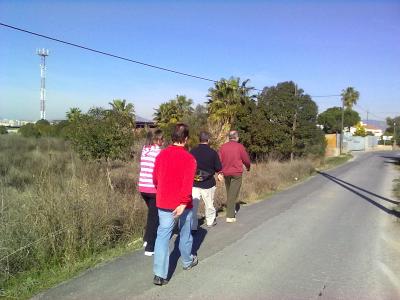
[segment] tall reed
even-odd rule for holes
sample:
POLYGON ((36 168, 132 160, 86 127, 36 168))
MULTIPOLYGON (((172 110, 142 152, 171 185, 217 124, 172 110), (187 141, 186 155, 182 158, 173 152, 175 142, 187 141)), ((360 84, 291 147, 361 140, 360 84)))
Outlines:
POLYGON ((119 242, 129 240, 136 236, 141 235, 144 222, 143 206, 135 189, 137 169, 137 162, 126 163, 114 163, 113 180, 117 185, 114 193, 109 189, 104 165, 99 162, 89 162, 80 160, 65 141, 54 139, 28 139, 12 135, 0 138, 0 211, 1 215, 0 228, 0 286, 10 277, 33 268, 40 269, 55 264, 67 267, 82 259, 115 245, 119 242))

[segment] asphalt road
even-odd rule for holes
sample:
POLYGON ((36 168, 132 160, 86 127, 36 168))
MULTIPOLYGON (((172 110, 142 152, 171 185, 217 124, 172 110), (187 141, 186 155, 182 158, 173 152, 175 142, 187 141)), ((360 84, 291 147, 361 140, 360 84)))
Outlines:
MULTIPOLYGON (((359 153, 354 160, 338 168, 315 176, 264 201, 241 208, 237 223, 227 225, 221 217, 217 226, 209 230, 203 229, 198 233, 196 248, 198 248, 199 265, 189 271, 183 271, 174 250, 171 258, 172 276, 168 285, 160 287, 152 284, 152 258, 143 256, 143 250, 135 252, 93 269, 34 298, 37 299, 328 299, 400 299, 400 225, 398 216, 391 210, 395 202, 391 192, 393 179, 399 175, 393 164, 400 161, 400 152, 359 153)), ((175 246, 172 239, 171 250, 175 246)))

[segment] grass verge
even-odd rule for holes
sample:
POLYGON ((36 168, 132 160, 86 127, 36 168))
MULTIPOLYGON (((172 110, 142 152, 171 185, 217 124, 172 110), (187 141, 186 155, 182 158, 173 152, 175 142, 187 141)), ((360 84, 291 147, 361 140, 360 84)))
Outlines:
POLYGON ((330 157, 326 158, 322 161, 320 166, 317 167, 317 170, 323 171, 321 170, 327 170, 343 164, 352 158, 354 157, 349 153, 347 153, 336 157, 330 157))
POLYGON ((67 266, 54 265, 50 265, 46 268, 32 269, 22 273, 14 277, 8 281, 4 291, 0 291, 0 298, 7 299, 28 299, 37 294, 70 279, 88 269, 110 261, 130 252, 142 248, 142 239, 139 238, 133 242, 120 244, 115 247, 116 248, 106 249, 101 252, 85 258, 76 262, 75 264, 67 266))

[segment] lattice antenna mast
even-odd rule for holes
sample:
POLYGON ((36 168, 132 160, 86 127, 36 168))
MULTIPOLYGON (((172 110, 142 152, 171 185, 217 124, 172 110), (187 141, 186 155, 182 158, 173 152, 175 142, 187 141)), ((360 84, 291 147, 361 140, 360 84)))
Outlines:
POLYGON ((40 113, 41 117, 40 118, 44 120, 46 119, 45 106, 46 90, 45 86, 46 70, 46 58, 49 54, 49 50, 42 48, 44 49, 39 49, 38 48, 37 53, 41 58, 41 65, 40 63, 41 71, 41 81, 40 100, 40 113))

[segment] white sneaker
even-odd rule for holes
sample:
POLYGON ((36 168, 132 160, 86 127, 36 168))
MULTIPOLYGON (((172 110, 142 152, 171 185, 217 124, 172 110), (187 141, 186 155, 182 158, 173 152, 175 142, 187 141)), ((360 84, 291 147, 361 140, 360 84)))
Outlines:
POLYGON ((226 222, 228 223, 232 223, 236 222, 236 218, 226 218, 226 222))
POLYGON ((215 219, 213 222, 214 223, 208 224, 207 225, 208 228, 214 227, 217 223, 215 219))
POLYGON ((153 256, 154 254, 154 252, 149 251, 145 251, 144 254, 146 256, 153 256))

